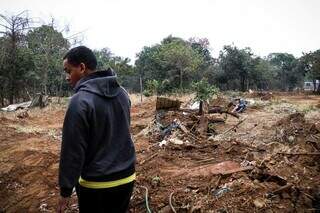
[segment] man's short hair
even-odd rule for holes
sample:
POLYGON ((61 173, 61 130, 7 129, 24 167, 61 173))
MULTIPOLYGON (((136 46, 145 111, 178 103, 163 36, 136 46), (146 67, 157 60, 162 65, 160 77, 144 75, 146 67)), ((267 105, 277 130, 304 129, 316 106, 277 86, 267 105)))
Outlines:
POLYGON ((97 60, 92 50, 84 46, 79 46, 69 50, 63 58, 63 59, 67 59, 69 63, 75 66, 77 66, 81 64, 82 63, 84 63, 88 69, 93 70, 95 70, 97 66, 97 60))

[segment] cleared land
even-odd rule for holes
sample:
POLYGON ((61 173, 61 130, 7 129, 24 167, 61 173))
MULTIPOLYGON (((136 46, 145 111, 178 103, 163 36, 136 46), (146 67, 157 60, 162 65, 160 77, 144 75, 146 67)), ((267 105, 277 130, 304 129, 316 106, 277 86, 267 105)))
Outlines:
MULTIPOLYGON (((178 111, 155 112, 155 98, 149 98, 140 103, 135 100, 132 109, 132 132, 136 147, 137 157, 137 181, 130 208, 131 212, 146 212, 145 186, 148 190, 148 205, 153 212, 171 212, 172 207, 178 212, 300 212, 319 209, 320 195, 320 150, 320 96, 277 93, 266 97, 255 94, 242 95, 251 103, 246 111, 238 119, 232 116, 218 115, 226 122, 210 123, 208 130, 209 134, 203 137, 198 133, 199 125, 198 116, 178 111), (173 123, 176 118, 184 128, 173 128, 169 133, 163 134, 164 130, 173 123), (238 124, 240 120, 244 121, 231 131, 225 132, 238 124), (159 142, 167 142, 160 147, 159 142)), ((55 212, 58 195, 57 178, 62 124, 66 108, 65 104, 60 105, 54 103, 43 109, 33 109, 28 112, 29 116, 22 119, 17 118, 17 113, 0 113, 0 212, 55 212)), ((224 106, 228 103, 230 96, 224 95, 213 101, 213 105, 224 106)), ((73 201, 67 212, 77 212, 76 198, 73 194, 73 201)), ((182 107, 188 107, 191 97, 177 97, 183 101, 182 107)))

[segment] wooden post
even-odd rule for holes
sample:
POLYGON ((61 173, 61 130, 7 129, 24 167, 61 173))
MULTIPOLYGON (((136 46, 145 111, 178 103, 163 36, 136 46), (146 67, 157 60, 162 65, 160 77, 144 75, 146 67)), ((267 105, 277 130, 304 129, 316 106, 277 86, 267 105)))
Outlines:
POLYGON ((143 91, 142 82, 142 77, 140 74, 140 102, 142 102, 143 91))

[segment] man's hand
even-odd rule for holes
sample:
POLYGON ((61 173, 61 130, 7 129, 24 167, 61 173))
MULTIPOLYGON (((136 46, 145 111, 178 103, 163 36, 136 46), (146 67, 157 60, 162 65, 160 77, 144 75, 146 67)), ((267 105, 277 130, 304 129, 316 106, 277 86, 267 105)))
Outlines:
POLYGON ((58 205, 57 213, 63 213, 67 207, 67 206, 69 202, 70 198, 68 197, 65 198, 65 197, 60 196, 59 200, 58 205))

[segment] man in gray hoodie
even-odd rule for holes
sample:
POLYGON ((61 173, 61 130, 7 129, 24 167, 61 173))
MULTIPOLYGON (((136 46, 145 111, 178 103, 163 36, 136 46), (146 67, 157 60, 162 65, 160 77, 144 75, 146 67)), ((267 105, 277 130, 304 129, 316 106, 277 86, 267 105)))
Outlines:
POLYGON ((60 198, 58 206, 58 212, 63 212, 72 193, 74 186, 76 189, 80 212, 126 212, 128 207, 133 188, 135 177, 135 151, 130 132, 130 100, 126 91, 118 84, 116 75, 111 68, 105 71, 96 71, 97 61, 92 51, 83 45, 72 49, 65 55, 63 63, 64 69, 66 73, 66 78, 74 89, 75 93, 71 99, 64 119, 60 160, 59 173, 60 198))

